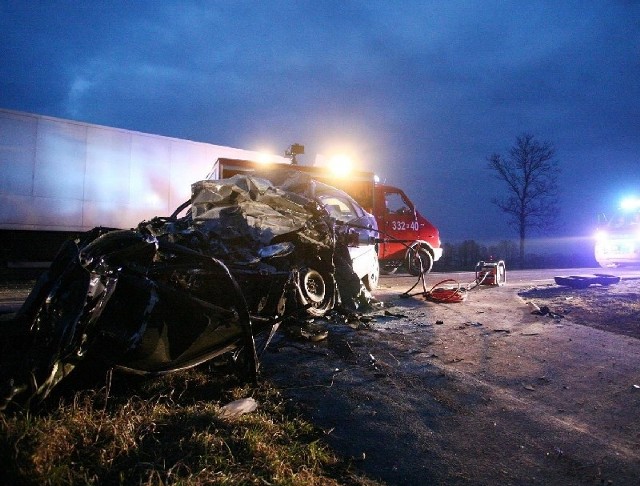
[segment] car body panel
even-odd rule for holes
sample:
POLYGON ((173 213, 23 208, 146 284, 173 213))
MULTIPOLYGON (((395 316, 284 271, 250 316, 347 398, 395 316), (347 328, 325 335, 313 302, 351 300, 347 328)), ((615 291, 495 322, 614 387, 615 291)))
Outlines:
POLYGON ((353 235, 353 243, 349 245, 349 253, 351 257, 354 272, 361 280, 365 280, 365 285, 372 291, 377 285, 379 270, 378 256, 375 241, 377 237, 377 224, 374 216, 366 211, 351 197, 343 191, 324 184, 318 184, 316 188, 316 195, 331 217, 344 225, 345 231, 353 235))

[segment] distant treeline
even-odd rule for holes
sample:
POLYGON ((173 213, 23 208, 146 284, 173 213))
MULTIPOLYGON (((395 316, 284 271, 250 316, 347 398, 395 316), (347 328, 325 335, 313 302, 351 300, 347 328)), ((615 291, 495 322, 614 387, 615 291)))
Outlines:
POLYGON ((527 268, 531 269, 542 268, 588 268, 597 266, 593 253, 580 248, 576 252, 564 254, 559 253, 547 254, 526 253, 524 265, 520 266, 519 261, 519 248, 515 241, 504 240, 495 245, 485 246, 473 240, 466 240, 460 243, 443 243, 443 256, 439 261, 434 263, 433 271, 473 271, 478 261, 503 260, 508 268, 527 268))

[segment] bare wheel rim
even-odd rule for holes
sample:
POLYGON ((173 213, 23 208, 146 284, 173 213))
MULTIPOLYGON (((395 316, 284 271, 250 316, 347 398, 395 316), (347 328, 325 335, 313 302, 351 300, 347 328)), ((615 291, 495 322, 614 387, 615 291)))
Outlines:
POLYGON ((326 286, 324 279, 318 271, 310 269, 305 272, 303 277, 302 286, 304 293, 308 300, 314 304, 321 304, 325 298, 326 286))

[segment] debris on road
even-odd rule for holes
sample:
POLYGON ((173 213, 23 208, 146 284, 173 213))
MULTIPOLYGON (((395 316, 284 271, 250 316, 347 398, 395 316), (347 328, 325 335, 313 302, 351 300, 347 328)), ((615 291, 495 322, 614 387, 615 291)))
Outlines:
POLYGON ((593 285, 597 285, 606 286, 619 283, 621 279, 617 276, 605 274, 595 274, 591 275, 582 275, 560 276, 554 277, 556 284, 561 286, 565 286, 578 289, 583 289, 593 285))
POLYGON ((384 314, 386 316, 400 318, 407 318, 407 315, 398 313, 393 313, 385 309, 384 314))
POLYGON ((313 342, 318 342, 328 338, 328 330, 322 325, 311 322, 306 322, 301 324, 288 324, 285 328, 289 336, 298 339, 307 340, 313 342))
POLYGON ((478 322, 472 322, 468 321, 455 328, 457 330, 461 330, 466 329, 470 327, 482 327, 483 325, 482 323, 478 322))
POLYGON ((531 312, 531 314, 543 316, 547 316, 551 318, 557 319, 561 319, 564 318, 564 315, 551 311, 549 307, 547 306, 541 306, 543 307, 539 307, 531 312))

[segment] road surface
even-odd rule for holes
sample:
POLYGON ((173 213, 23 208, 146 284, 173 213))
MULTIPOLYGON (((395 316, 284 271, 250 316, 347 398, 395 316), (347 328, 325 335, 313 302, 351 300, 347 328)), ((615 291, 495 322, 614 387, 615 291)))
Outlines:
MULTIPOLYGON (((471 290, 463 303, 439 304, 426 301, 419 295, 405 300, 398 297, 415 283, 415 278, 399 275, 383 277, 376 297, 394 306, 377 313, 367 329, 354 329, 347 325, 332 325, 326 343, 293 343, 285 338, 278 341, 264 360, 263 372, 282 387, 294 407, 326 431, 328 442, 368 475, 387 484, 533 485, 640 484, 640 340, 587 326, 570 317, 534 316, 522 295, 533 289, 555 288, 553 276, 604 273, 602 269, 568 270, 508 271, 505 287, 481 287, 471 290)), ((474 273, 429 274, 426 289, 443 279, 454 278, 464 284, 474 281, 474 273)), ((625 284, 638 296, 639 271, 616 271, 625 284)))

